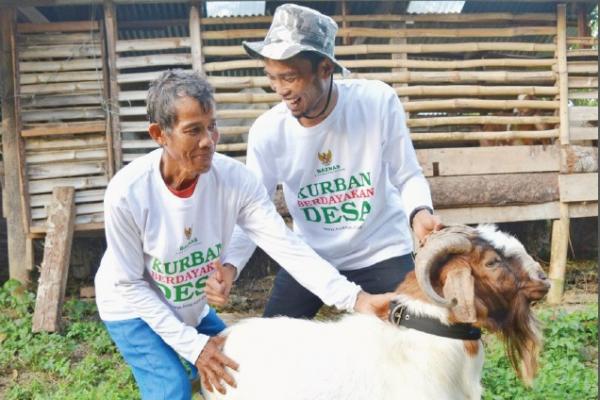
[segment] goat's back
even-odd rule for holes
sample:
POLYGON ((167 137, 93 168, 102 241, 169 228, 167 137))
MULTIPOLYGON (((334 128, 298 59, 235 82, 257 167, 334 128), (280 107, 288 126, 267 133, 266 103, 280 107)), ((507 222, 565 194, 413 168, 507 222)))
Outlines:
MULTIPOLYGON (((348 316, 337 322, 320 322, 282 317, 265 319, 255 318, 245 320, 227 329, 224 333, 227 337, 224 349, 225 354, 240 364, 239 372, 232 372, 237 384, 237 389, 228 388, 227 397, 216 393, 204 395, 207 399, 266 400, 272 399, 301 400, 331 400, 340 399, 349 400, 366 398, 354 390, 354 384, 365 381, 360 371, 365 370, 376 371, 376 366, 381 364, 381 336, 386 327, 383 322, 374 317, 358 315, 348 316), (356 368, 357 363, 362 364, 360 369, 356 368)), ((383 398, 375 393, 375 398, 383 398)))

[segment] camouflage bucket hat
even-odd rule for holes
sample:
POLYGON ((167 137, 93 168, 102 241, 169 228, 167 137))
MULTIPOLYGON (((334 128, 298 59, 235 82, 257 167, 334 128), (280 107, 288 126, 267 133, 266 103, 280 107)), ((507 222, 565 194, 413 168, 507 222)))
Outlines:
POLYGON ((303 51, 311 51, 319 53, 329 58, 335 64, 335 71, 346 75, 350 72, 340 64, 334 56, 335 37, 338 27, 333 19, 309 8, 292 4, 284 4, 276 9, 271 26, 264 41, 254 42, 243 41, 243 47, 250 57, 257 58, 267 58, 275 60, 286 60, 303 51))

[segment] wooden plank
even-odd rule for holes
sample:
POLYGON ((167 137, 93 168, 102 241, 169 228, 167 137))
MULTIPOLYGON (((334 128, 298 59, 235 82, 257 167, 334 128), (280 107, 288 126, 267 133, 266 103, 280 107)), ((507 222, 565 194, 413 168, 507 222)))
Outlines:
POLYGON ((24 61, 19 63, 20 72, 51 72, 70 71, 83 70, 98 69, 102 68, 102 59, 77 59, 75 60, 53 61, 24 61))
MULTIPOLYGON (((555 219, 560 217, 560 202, 550 202, 541 204, 504 206, 492 207, 479 207, 436 209, 436 213, 440 215, 445 224, 462 224, 495 223, 527 221, 555 219)), ((584 218, 593 217, 598 215, 598 202, 590 202, 586 203, 569 203, 569 218, 584 218)))
POLYGON ((98 30, 99 28, 98 21, 77 21, 67 22, 45 23, 40 24, 28 23, 22 23, 18 24, 17 29, 19 33, 49 32, 75 32, 82 31, 84 32, 98 30))
POLYGON ((44 256, 41 268, 41 272, 32 324, 32 331, 37 332, 43 331, 50 332, 56 332, 61 330, 61 316, 66 286, 71 250, 75 214, 74 205, 74 189, 70 187, 58 187, 53 190, 53 198, 47 224, 47 233, 44 248, 44 256))
POLYGON ((598 140, 598 127, 570 127, 570 136, 573 141, 590 140, 598 140))
MULTIPOLYGON (((74 231, 77 232, 96 231, 100 231, 104 229, 103 216, 102 214, 96 214, 92 215, 78 216, 75 219, 74 231)), ((43 238, 47 229, 46 228, 46 223, 38 221, 31 227, 30 236, 33 238, 43 238)))
POLYGON ((576 76, 574 77, 572 76, 568 78, 568 88, 585 88, 598 90, 598 77, 584 77, 576 76))
POLYGON ((462 131, 446 132, 413 132, 409 134, 413 142, 427 142, 460 141, 505 140, 512 141, 520 139, 554 139, 558 137, 559 133, 559 129, 549 129, 551 130, 529 131, 470 131, 466 132, 462 131))
POLYGON ((46 83, 69 82, 97 81, 102 79, 102 70, 96 71, 80 71, 76 73, 70 72, 54 72, 30 74, 20 74, 20 84, 24 85, 46 83))
MULTIPOLYGON (((110 179, 115 175, 115 164, 113 147, 113 135, 111 121, 112 116, 108 115, 105 119, 105 127, 106 149, 107 174, 110 179)), ((102 98, 108 100, 110 99, 110 74, 107 66, 103 64, 102 73, 102 80, 103 84, 102 91, 102 98)), ((103 43, 102 48, 102 59, 105 63, 107 59, 106 51, 107 50, 103 43)), ((105 30, 104 25, 100 25, 101 37, 103 40, 107 36, 104 34, 105 30)), ((110 115, 110 109, 107 110, 106 102, 104 100, 102 106, 110 115)))
POLYGON ((569 74, 598 74, 598 66, 597 62, 568 62, 567 69, 569 74))
POLYGON ((190 38, 186 37, 172 37, 168 38, 157 38, 147 39, 125 40, 120 40, 116 41, 115 49, 116 53, 136 51, 142 51, 165 50, 175 49, 190 48, 191 44, 190 38))
POLYGON ((112 154, 109 158, 114 164, 110 167, 110 171, 118 171, 122 166, 121 132, 119 122, 119 86, 117 80, 117 56, 116 49, 118 36, 117 25, 117 11, 114 3, 107 0, 104 4, 104 28, 106 44, 106 55, 105 59, 107 64, 108 78, 109 83, 108 88, 108 93, 109 97, 108 101, 109 109, 108 117, 111 136, 110 144, 113 145, 108 149, 112 154))
POLYGON ((27 154, 26 160, 28 165, 53 163, 71 161, 103 161, 107 159, 107 149, 85 149, 81 150, 73 150, 27 154))
POLYGON ((33 46, 29 47, 19 52, 19 60, 27 60, 47 58, 60 58, 71 59, 91 57, 101 57, 101 50, 99 45, 89 44, 84 45, 80 44, 78 45, 59 45, 33 46))
POLYGON ((106 160, 92 162, 88 161, 82 162, 50 163, 28 165, 27 172, 31 181, 44 179, 70 177, 75 176, 87 176, 101 174, 106 174, 107 170, 106 160))
POLYGON ((50 83, 35 85, 26 85, 21 87, 21 94, 27 95, 36 94, 48 94, 57 93, 61 94, 68 93, 87 93, 91 90, 95 90, 100 91, 102 88, 102 82, 98 81, 87 81, 85 82, 50 83))
MULTIPOLYGON (((91 203, 77 204, 75 207, 75 215, 81 215, 97 213, 103 213, 103 201, 98 203, 91 203)), ((52 212, 45 207, 39 208, 33 208, 32 213, 32 220, 39 220, 48 218, 49 214, 50 216, 52 212)))
POLYGON ((560 106, 559 110, 560 124, 559 128, 560 132, 559 138, 561 144, 569 144, 569 121, 568 98, 568 92, 569 86, 568 82, 567 59, 566 53, 567 49, 566 37, 567 33, 566 8, 562 5, 557 5, 557 20, 556 25, 557 29, 556 44, 556 52, 558 81, 557 84, 559 88, 559 98, 560 106))
POLYGON ((100 41, 98 32, 68 33, 56 32, 52 33, 44 32, 42 33, 35 33, 19 34, 17 37, 18 46, 31 46, 65 44, 95 43, 100 41))
POLYGON ((582 121, 598 121, 598 110, 597 106, 576 106, 568 108, 568 115, 569 121, 577 122, 582 121))
POLYGON ((190 7, 189 18, 189 29, 191 50, 192 70, 202 73, 203 71, 204 57, 202 51, 202 40, 203 34, 201 28, 199 7, 200 9, 200 3, 195 3, 190 7))
POLYGON ((32 195, 35 194, 48 193, 52 192, 53 188, 57 186, 72 186, 77 190, 85 189, 104 188, 108 185, 108 180, 106 176, 88 176, 86 177, 76 177, 68 178, 48 179, 29 182, 29 190, 32 195))
POLYGON ((418 160, 426 176, 434 176, 434 170, 440 176, 490 174, 513 173, 551 172, 558 171, 560 166, 560 149, 556 146, 540 146, 512 146, 424 149, 416 150, 418 160))
POLYGON ((575 49, 571 50, 567 50, 567 56, 570 57, 597 57, 598 53, 598 49, 575 49))
MULTIPOLYGON (((79 190, 75 192, 75 203, 77 204, 95 202, 100 202, 104 199, 105 189, 93 189, 91 190, 79 190)), ((52 194, 42 194, 31 196, 31 206, 35 208, 36 207, 45 207, 51 203, 52 198, 52 194)))
POLYGON ((566 174, 590 172, 598 172, 598 146, 583 146, 569 145, 567 146, 561 146, 561 173, 566 174))
POLYGON ((7 243, 9 270, 9 277, 17 280, 26 285, 30 282, 29 271, 33 269, 33 253, 32 242, 27 237, 30 219, 29 212, 29 205, 24 202, 24 197, 29 195, 25 189, 24 172, 23 144, 19 134, 20 126, 18 86, 16 82, 18 78, 18 70, 15 69, 16 61, 15 25, 16 17, 15 8, 1 10, 0 15, 0 31, 1 45, 0 68, 0 82, 2 113, 2 133, 3 181, 3 211, 6 217, 8 238, 7 243))
POLYGON ((96 91, 93 91, 88 93, 72 95, 71 94, 49 95, 43 95, 23 96, 21 100, 21 104, 24 109, 51 107, 90 105, 102 105, 104 101, 102 94, 96 91))
POLYGON ((559 175, 560 199, 561 202, 573 202, 596 201, 598 200, 598 172, 594 173, 585 173, 566 175, 559 175))
POLYGON ((80 108, 46 109, 39 109, 30 111, 23 110, 21 120, 24 122, 34 122, 79 119, 98 119, 105 118, 105 110, 101 107, 78 107, 80 108))
POLYGON ((106 123, 103 119, 99 121, 74 122, 64 123, 66 122, 55 124, 57 123, 43 124, 21 130, 21 137, 55 136, 58 135, 72 135, 80 133, 85 133, 104 132, 106 128, 106 123))
POLYGON ((572 99, 598 99, 598 90, 588 90, 584 91, 569 91, 569 98, 572 99))
POLYGON ((41 139, 37 138, 30 138, 25 142, 25 147, 28 152, 53 151, 60 150, 86 149, 101 148, 106 148, 106 141, 105 137, 98 135, 93 135, 85 134, 73 139, 67 139, 45 138, 41 139))

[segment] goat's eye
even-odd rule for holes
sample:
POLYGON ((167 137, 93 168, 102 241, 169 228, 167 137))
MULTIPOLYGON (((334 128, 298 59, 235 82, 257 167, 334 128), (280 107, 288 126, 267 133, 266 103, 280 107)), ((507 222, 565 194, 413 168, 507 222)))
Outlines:
POLYGON ((485 263, 485 266, 489 268, 494 268, 498 266, 500 264, 501 260, 499 258, 495 258, 485 263))

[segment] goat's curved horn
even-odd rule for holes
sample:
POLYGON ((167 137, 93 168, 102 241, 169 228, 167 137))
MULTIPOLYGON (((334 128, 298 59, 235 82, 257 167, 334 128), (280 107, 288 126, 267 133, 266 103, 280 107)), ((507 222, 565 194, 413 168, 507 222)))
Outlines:
POLYGON ((473 229, 467 226, 461 227, 457 226, 455 227, 449 227, 432 234, 428 239, 424 247, 419 250, 415 259, 415 272, 418 284, 426 296, 430 298, 433 302, 441 306, 448 307, 454 306, 452 301, 444 298, 437 294, 432 286, 430 274, 433 267, 443 257, 450 254, 459 254, 469 252, 473 246, 467 236, 473 229))

